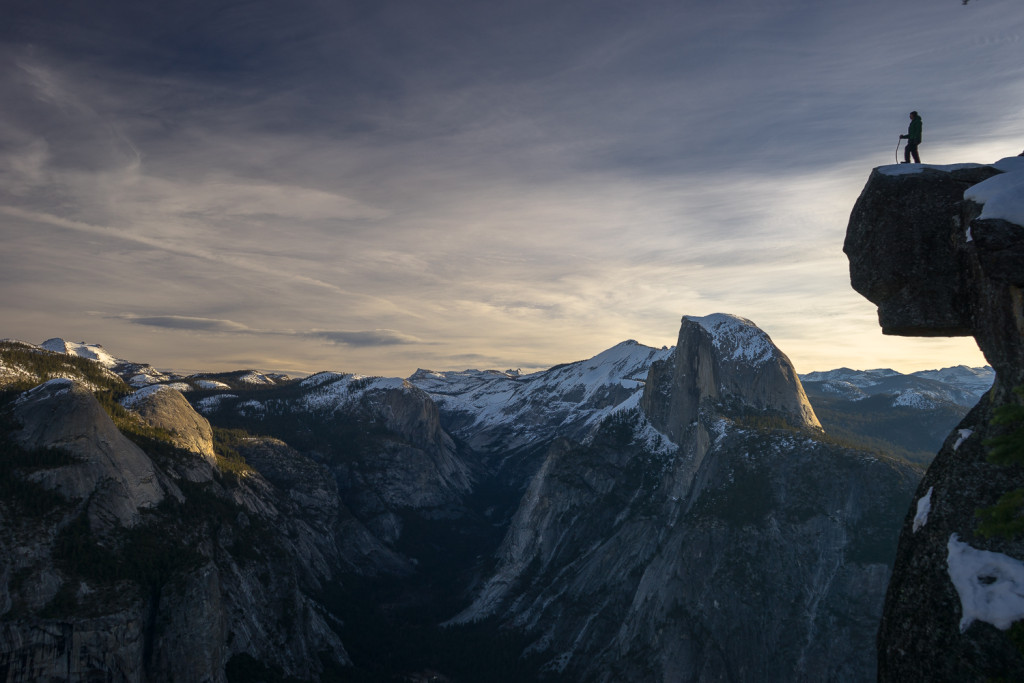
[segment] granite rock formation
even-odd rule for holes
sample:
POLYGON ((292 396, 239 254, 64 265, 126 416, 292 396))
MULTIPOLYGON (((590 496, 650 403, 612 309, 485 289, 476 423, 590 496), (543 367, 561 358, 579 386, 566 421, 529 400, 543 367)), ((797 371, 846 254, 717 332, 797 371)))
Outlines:
POLYGON ((1024 382, 1024 227, 984 215, 984 204, 974 201, 981 183, 1010 167, 1002 161, 993 167, 975 165, 941 168, 884 167, 873 171, 851 214, 844 250, 849 257, 852 287, 878 306, 879 320, 885 333, 912 336, 972 335, 997 374, 993 387, 948 438, 924 477, 904 522, 878 639, 879 680, 1009 680, 1024 677, 1024 652, 1017 632, 1024 610, 1006 620, 977 609, 984 603, 1013 612, 1013 595, 1024 593, 1024 538, 1002 535, 987 536, 979 532, 978 510, 994 505, 1001 496, 1024 485, 1024 473, 1018 465, 996 465, 988 461, 988 440, 1006 430, 991 421, 998 408, 1022 401, 1012 390, 1024 382), (967 557, 979 559, 979 564, 964 563, 967 557))
POLYGON ((676 441, 699 414, 702 405, 708 403, 734 403, 745 408, 780 415, 799 428, 821 429, 790 360, 750 321, 724 314, 717 314, 700 318, 689 316, 683 318, 675 353, 670 359, 651 365, 641 406, 654 427, 676 441))
MULTIPOLYGON (((350 538, 338 497, 308 495, 291 497, 250 468, 234 473, 222 471, 200 455, 166 444, 148 452, 120 432, 89 389, 70 379, 53 379, 19 395, 5 419, 4 475, 0 522, 0 669, 8 681, 224 681, 224 670, 234 654, 257 656, 287 674, 307 679, 318 676, 326 663, 348 665, 349 657, 314 596, 345 566, 340 555, 350 538)), ((169 431, 181 433, 190 421, 177 425, 165 423, 169 431)))
POLYGON ((817 680, 860 681, 874 677, 874 660, 870 653, 896 535, 895 512, 908 502, 918 476, 912 467, 826 443, 789 362, 762 332, 747 321, 730 315, 683 319, 679 343, 671 357, 653 366, 638 410, 616 414, 605 421, 585 444, 555 441, 529 485, 498 552, 497 566, 477 590, 474 602, 452 620, 457 624, 493 618, 532 637, 526 652, 544 655, 548 671, 587 681, 817 680), (653 424, 662 427, 674 442, 651 439, 653 424))
POLYGON ((179 391, 165 386, 157 385, 147 389, 137 391, 125 399, 125 403, 141 417, 150 426, 167 431, 171 436, 171 441, 175 446, 202 456, 210 462, 215 462, 212 428, 208 420, 197 413, 179 391))

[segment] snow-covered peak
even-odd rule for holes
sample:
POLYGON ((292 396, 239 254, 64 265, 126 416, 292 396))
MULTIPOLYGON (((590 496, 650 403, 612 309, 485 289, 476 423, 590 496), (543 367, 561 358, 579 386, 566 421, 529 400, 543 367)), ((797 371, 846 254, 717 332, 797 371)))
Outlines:
POLYGON ((204 379, 196 379, 194 382, 196 388, 203 390, 227 390, 231 388, 229 385, 219 381, 204 379))
POLYGON ((42 343, 40 347, 49 351, 78 356, 96 361, 108 369, 114 368, 120 361, 108 353, 99 344, 87 344, 83 342, 69 342, 59 338, 52 338, 42 343))
POLYGON ((730 314, 716 313, 704 317, 684 316, 684 319, 698 324, 710 335, 713 344, 725 360, 743 361, 754 365, 758 365, 775 357, 777 349, 766 333, 749 320, 730 314))
POLYGON ((244 384, 259 385, 273 385, 277 383, 270 377, 255 370, 250 370, 234 378, 239 382, 244 384))
POLYGON ((460 394, 470 391, 476 386, 497 380, 515 382, 522 376, 518 372, 512 373, 493 370, 484 370, 470 369, 459 371, 436 371, 419 369, 408 378, 409 382, 429 393, 450 394, 460 394))
POLYGON ((627 382, 642 382, 646 377, 650 364, 655 360, 666 357, 671 353, 670 349, 656 349, 642 345, 635 341, 628 340, 602 352, 587 360, 554 367, 542 373, 537 373, 526 377, 536 377, 539 381, 544 376, 543 383, 549 385, 553 382, 565 386, 584 387, 584 396, 590 396, 602 386, 627 382))
POLYGON ((322 371, 309 376, 300 382, 301 386, 306 388, 319 386, 326 383, 342 379, 348 374, 330 371, 322 371))

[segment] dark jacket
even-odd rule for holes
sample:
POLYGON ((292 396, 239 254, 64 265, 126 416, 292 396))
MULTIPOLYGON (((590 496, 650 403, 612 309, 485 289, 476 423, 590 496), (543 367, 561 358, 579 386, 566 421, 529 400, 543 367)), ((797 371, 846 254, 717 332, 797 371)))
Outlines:
POLYGON ((918 115, 912 119, 909 125, 907 137, 908 141, 912 143, 920 144, 922 140, 922 118, 918 115))

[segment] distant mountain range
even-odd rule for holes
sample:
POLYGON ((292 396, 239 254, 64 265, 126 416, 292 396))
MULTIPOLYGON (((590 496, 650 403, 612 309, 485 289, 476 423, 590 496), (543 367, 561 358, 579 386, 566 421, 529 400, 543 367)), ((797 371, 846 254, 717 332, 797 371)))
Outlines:
POLYGON ((954 367, 903 374, 890 369, 858 370, 842 368, 825 372, 815 372, 799 375, 806 389, 822 396, 831 394, 846 400, 855 401, 879 395, 892 396, 892 406, 914 407, 925 410, 952 403, 967 408, 973 407, 984 393, 992 386, 995 371, 990 367, 971 368, 961 365, 954 367))
POLYGON ((974 406, 993 383, 995 373, 991 367, 969 368, 964 365, 949 368, 902 374, 890 369, 880 369, 860 371, 846 368, 800 375, 803 386, 826 432, 835 437, 862 444, 917 463, 926 464, 933 458, 952 428, 974 406))
MULTIPOLYGON (((650 364, 669 357, 676 347, 654 348, 629 339, 589 359, 526 375, 513 371, 483 370, 443 371, 419 370, 404 381, 428 393, 446 414, 446 426, 476 446, 513 448, 558 434, 579 438, 611 413, 636 407, 650 364)), ((937 452, 948 432, 993 384, 993 368, 959 366, 904 374, 891 369, 854 370, 847 368, 799 374, 805 393, 825 431, 835 438, 925 465, 937 452)), ((295 381, 285 375, 248 370, 187 375, 158 371, 149 365, 115 358, 100 345, 70 342, 57 338, 42 342, 40 348, 96 360, 136 388, 162 383, 186 392, 274 386, 295 381)), ((302 384, 327 383, 332 379, 367 382, 362 375, 325 372, 310 376, 302 384)), ((204 412, 232 398, 214 393, 197 406, 204 412)), ((757 353, 756 343, 748 353, 757 353)))

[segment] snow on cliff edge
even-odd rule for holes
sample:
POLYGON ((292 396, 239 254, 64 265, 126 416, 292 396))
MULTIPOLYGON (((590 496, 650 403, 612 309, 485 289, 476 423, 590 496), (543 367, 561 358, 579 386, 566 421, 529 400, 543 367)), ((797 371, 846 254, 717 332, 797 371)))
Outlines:
POLYGON ((766 333, 749 320, 730 314, 716 313, 704 317, 684 316, 684 319, 698 324, 709 334, 715 347, 722 355, 723 359, 746 362, 752 365, 758 365, 774 358, 777 348, 766 333))

